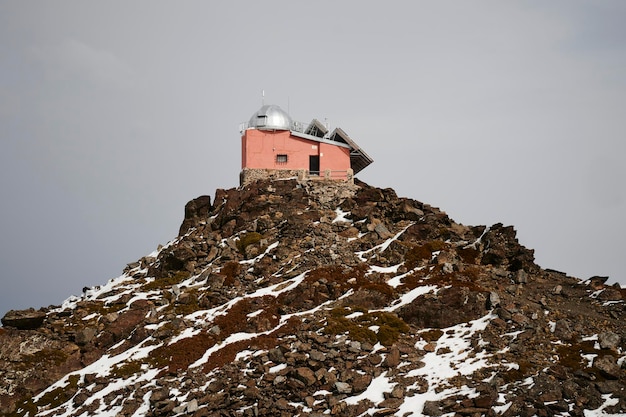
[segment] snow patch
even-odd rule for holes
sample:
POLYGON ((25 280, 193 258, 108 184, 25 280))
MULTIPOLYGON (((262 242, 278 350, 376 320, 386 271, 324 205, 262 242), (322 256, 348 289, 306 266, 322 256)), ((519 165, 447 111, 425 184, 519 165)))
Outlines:
POLYGON ((611 394, 606 394, 601 396, 604 400, 604 404, 598 408, 594 410, 584 410, 584 417, 600 417, 604 416, 615 415, 616 414, 610 414, 604 411, 605 408, 615 405, 619 404, 619 399, 613 398, 611 394))
POLYGON ((382 267, 374 265, 371 265, 368 272, 365 274, 368 275, 372 273, 397 273, 399 267, 403 265, 402 264, 398 264, 393 266, 387 267, 382 267))
POLYGON ((269 369, 269 373, 276 373, 286 368, 287 368, 287 364, 283 363, 272 367, 269 369))
POLYGON ((404 306, 413 302, 417 298, 423 295, 431 292, 436 293, 439 289, 439 287, 432 285, 427 285, 423 286, 417 287, 416 288, 406 293, 401 295, 399 299, 397 299, 393 305, 382 310, 386 311, 391 312, 396 310, 404 306))
POLYGON ((276 248, 279 244, 279 242, 278 241, 269 245, 263 253, 254 258, 250 260, 243 260, 238 262, 243 265, 248 265, 256 263, 269 253, 272 250, 276 248))
POLYGON ((395 235, 384 242, 374 247, 364 251, 355 252, 355 255, 363 262, 367 262, 365 255, 377 250, 380 253, 384 252, 392 242, 396 240, 409 228, 416 223, 411 223, 395 235))
POLYGON ((364 400, 368 400, 376 405, 385 400, 384 393, 389 392, 394 388, 397 383, 392 383, 386 375, 388 373, 385 372, 373 379, 367 389, 359 395, 346 398, 343 401, 350 405, 355 405, 364 400))
POLYGON ((352 220, 346 218, 346 216, 350 215, 352 213, 342 211, 342 209, 338 207, 335 211, 336 215, 335 219, 332 220, 332 224, 333 223, 343 222, 352 223, 352 220))
MULTIPOLYGON (((425 392, 407 396, 395 415, 421 417, 425 401, 437 401, 452 395, 473 396, 477 395, 476 391, 465 386, 458 388, 449 388, 447 381, 451 378, 461 375, 470 375, 479 369, 490 366, 487 361, 490 355, 483 351, 475 353, 471 348, 471 342, 473 335, 485 329, 490 321, 497 316, 491 313, 479 319, 443 329, 443 334, 437 342, 435 352, 428 352, 422 360, 425 366, 421 368, 412 370, 407 373, 407 377, 420 377, 428 382, 429 390, 425 392), (446 352, 437 354, 437 351, 446 352)), ((408 386, 408 393, 413 388, 417 389, 418 385, 408 386)), ((421 348, 425 341, 421 341, 415 346, 421 348)))

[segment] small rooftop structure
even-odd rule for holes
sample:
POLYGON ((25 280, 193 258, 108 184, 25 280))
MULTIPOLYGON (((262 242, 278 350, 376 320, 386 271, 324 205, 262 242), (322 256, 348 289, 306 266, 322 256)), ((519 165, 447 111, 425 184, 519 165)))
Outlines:
POLYGON ((340 127, 330 132, 326 126, 316 119, 307 124, 293 121, 289 114, 276 105, 264 105, 252 115, 248 123, 242 125, 242 166, 241 185, 262 177, 284 177, 297 175, 304 178, 352 181, 354 176, 374 161, 340 127))
POLYGON ((248 123, 248 128, 255 128, 261 130, 291 130, 292 128, 293 122, 290 116, 277 105, 263 105, 259 110, 252 115, 248 123))

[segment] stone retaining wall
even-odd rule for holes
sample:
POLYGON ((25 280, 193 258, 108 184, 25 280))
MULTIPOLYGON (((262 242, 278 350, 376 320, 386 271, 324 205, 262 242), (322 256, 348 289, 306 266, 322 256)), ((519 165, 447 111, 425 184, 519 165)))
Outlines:
POLYGON ((240 185, 244 186, 261 179, 269 179, 274 180, 279 179, 296 178, 300 181, 314 180, 329 181, 338 181, 347 182, 353 185, 354 181, 353 170, 351 169, 344 171, 335 171, 327 170, 320 172, 320 175, 310 175, 308 170, 288 170, 266 169, 254 169, 244 168, 240 174, 240 185))

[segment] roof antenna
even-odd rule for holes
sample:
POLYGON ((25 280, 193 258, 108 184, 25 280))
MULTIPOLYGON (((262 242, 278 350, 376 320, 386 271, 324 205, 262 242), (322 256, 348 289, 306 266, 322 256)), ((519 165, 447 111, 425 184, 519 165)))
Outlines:
POLYGON ((262 90, 262 106, 266 105, 265 104, 264 97, 265 99, 265 92, 266 91, 262 90))

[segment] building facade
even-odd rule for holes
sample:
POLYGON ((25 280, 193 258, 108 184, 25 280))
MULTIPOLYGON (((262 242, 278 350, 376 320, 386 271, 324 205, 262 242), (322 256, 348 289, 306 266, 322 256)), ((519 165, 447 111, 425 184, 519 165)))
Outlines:
POLYGON ((261 178, 282 178, 296 176, 301 179, 310 179, 352 181, 354 175, 374 161, 339 127, 330 132, 322 123, 315 119, 307 125, 293 121, 289 115, 276 105, 265 105, 252 115, 248 123, 242 126, 242 166, 241 181, 242 185, 261 178))

